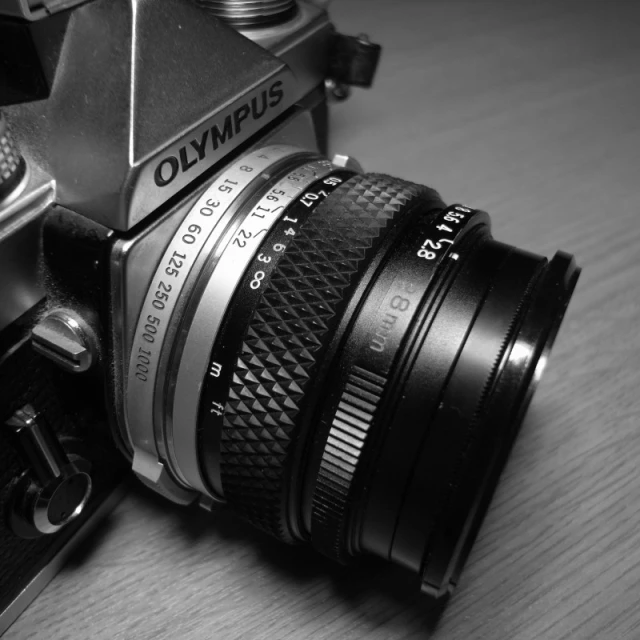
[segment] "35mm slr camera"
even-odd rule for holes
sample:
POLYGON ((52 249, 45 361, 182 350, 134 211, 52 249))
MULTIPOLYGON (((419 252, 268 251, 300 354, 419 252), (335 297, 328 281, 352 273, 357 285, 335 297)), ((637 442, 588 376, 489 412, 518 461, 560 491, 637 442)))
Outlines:
POLYGON ((211 509, 224 505, 285 543, 307 543, 341 563, 361 554, 374 554, 406 567, 432 597, 447 594, 455 585, 580 274, 572 257, 559 251, 551 261, 492 239, 488 214, 463 205, 446 205, 433 189, 382 174, 366 173, 350 156, 327 157, 327 100, 347 97, 350 86, 370 86, 381 48, 364 37, 338 34, 321 6, 292 0, 50 0, 36 5, 27 0, 10 0, 0 8, 0 361, 0 600, 5 628, 52 572, 91 519, 107 508, 126 470, 171 501, 211 509))

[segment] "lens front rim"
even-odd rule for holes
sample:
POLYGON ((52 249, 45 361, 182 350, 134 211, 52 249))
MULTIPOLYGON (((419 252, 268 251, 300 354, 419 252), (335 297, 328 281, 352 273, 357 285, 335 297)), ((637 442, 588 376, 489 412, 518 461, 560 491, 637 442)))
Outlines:
POLYGON ((437 537, 432 541, 429 555, 425 557, 421 571, 423 592, 436 597, 452 591, 455 587, 488 508, 499 479, 538 383, 550 351, 560 328, 580 274, 573 257, 563 252, 558 252, 538 275, 531 291, 526 294, 526 301, 503 356, 490 394, 478 420, 493 427, 494 432, 478 453, 484 458, 482 473, 471 474, 465 480, 467 487, 460 487, 458 493, 466 492, 466 499, 451 499, 449 511, 444 518, 437 537))

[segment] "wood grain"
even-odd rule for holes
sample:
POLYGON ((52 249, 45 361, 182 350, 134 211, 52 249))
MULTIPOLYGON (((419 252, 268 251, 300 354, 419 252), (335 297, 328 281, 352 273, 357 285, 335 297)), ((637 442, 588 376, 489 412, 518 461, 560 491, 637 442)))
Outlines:
POLYGON ((345 0, 333 4, 333 16, 343 32, 366 32, 386 46, 377 84, 334 109, 333 148, 357 156, 368 170, 381 170, 437 187, 445 198, 489 210, 497 238, 549 256, 558 248, 575 253, 584 271, 550 362, 456 594, 439 620, 400 570, 369 561, 357 570, 337 567, 306 549, 284 547, 223 514, 213 517, 177 508, 136 487, 75 561, 58 576, 6 635, 7 639, 46 638, 141 639, 324 638, 545 639, 640 639, 640 401, 640 2, 555 1, 345 0))

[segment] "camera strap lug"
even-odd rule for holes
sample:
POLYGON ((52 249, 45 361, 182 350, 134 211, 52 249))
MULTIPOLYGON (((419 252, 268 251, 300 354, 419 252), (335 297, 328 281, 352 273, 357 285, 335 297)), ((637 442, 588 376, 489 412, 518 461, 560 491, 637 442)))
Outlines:
POLYGON ((328 77, 339 87, 345 85, 366 88, 371 87, 376 73, 381 51, 381 46, 371 42, 366 34, 361 34, 357 36, 352 36, 335 33, 331 41, 329 58, 328 77))

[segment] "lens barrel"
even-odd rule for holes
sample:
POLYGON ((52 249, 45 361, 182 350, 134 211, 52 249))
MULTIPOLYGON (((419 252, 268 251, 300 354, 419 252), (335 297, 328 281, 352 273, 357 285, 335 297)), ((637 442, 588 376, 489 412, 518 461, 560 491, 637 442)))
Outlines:
POLYGON ((459 205, 446 206, 434 190, 381 174, 361 174, 337 168, 293 199, 270 228, 236 289, 218 331, 200 393, 197 436, 199 466, 208 486, 221 486, 228 505, 249 522, 286 542, 311 542, 321 553, 341 562, 367 552, 400 564, 420 576, 423 591, 433 596, 445 595, 455 586, 574 289, 580 271, 571 257, 560 252, 550 260, 492 240, 488 214, 459 205))

